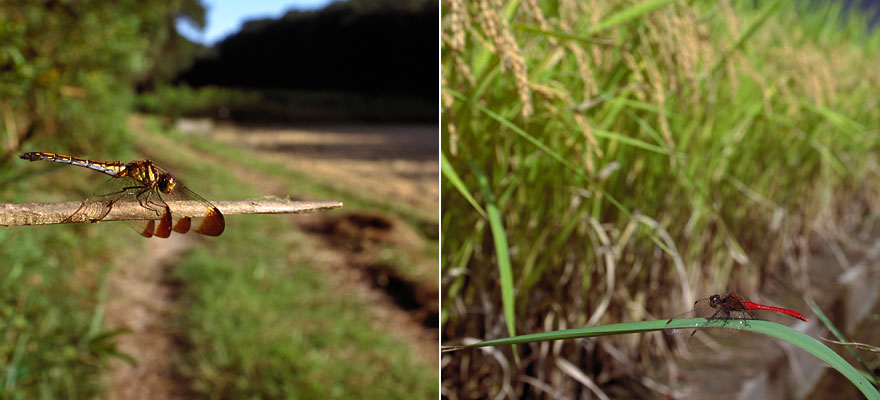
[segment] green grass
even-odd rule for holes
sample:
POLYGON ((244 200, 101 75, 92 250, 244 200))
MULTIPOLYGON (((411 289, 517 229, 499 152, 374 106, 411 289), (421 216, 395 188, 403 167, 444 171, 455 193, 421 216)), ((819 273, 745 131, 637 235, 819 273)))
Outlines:
MULTIPOLYGON (((117 333, 103 327, 104 277, 111 249, 125 247, 124 234, 131 234, 130 239, 137 239, 136 235, 125 227, 103 224, 75 227, 58 225, 50 226, 4 228, 0 233, 0 302, 0 333, 3 339, 0 345, 0 398, 93 398, 102 392, 101 377, 108 361, 118 355, 115 345, 117 333)), ((45 172, 27 179, 11 179, 5 186, 6 201, 38 201, 61 200, 61 193, 41 192, 33 190, 50 187, 50 182, 66 181, 83 183, 87 181, 71 173, 70 178, 60 179, 67 171, 49 168, 45 172)), ((21 165, 4 168, 0 172, 6 178, 41 166, 22 161, 21 165)))
MULTIPOLYGON (((548 331, 547 324, 568 327, 634 321, 677 314, 682 303, 730 288, 746 292, 809 293, 798 258, 819 231, 850 232, 877 213, 880 173, 876 158, 880 145, 880 109, 876 108, 877 64, 880 60, 880 35, 867 33, 862 15, 841 16, 839 5, 805 6, 789 2, 700 2, 630 1, 567 10, 569 3, 541 3, 540 15, 525 2, 507 1, 500 19, 472 4, 453 18, 454 6, 443 9, 442 95, 441 266, 444 276, 443 331, 448 339, 495 336, 500 325, 518 333, 548 331)), ((490 355, 453 359, 443 371, 449 388, 462 396, 488 396, 508 382, 516 390, 535 390, 516 375, 479 367, 490 355)), ((623 352, 644 354, 633 374, 660 380, 668 349, 656 342, 645 348, 626 341, 623 352)), ((607 360, 616 367, 615 356, 604 351, 570 347, 570 360, 607 360)), ((556 369, 547 373, 545 383, 570 379, 556 369)), ((541 355, 533 363, 551 362, 541 355)), ((519 365, 523 372, 539 366, 519 365)))
POLYGON ((162 115, 174 119, 186 116, 203 116, 216 118, 218 110, 222 108, 227 109, 253 103, 258 103, 262 97, 259 92, 215 87, 193 88, 186 86, 161 85, 154 90, 140 95, 135 99, 135 108, 141 112, 162 115))
POLYGON ((184 357, 184 375, 193 381, 196 392, 210 397, 227 398, 347 398, 355 397, 390 398, 428 398, 436 396, 435 371, 429 366, 420 364, 407 346, 396 342, 387 334, 376 330, 375 323, 364 318, 369 306, 328 289, 319 274, 317 265, 309 257, 309 244, 302 235, 289 229, 289 223, 274 216, 248 217, 229 216, 228 223, 236 228, 224 233, 222 245, 199 248, 176 269, 175 275, 185 283, 183 330, 191 348, 184 357))

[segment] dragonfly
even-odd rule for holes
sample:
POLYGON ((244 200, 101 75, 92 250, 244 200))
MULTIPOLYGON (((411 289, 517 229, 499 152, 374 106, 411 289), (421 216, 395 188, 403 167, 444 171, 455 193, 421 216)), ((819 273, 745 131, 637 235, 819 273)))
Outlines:
POLYGON ((217 207, 187 188, 171 173, 149 160, 137 160, 126 163, 119 161, 98 161, 49 152, 30 152, 19 155, 21 159, 33 161, 48 161, 84 167, 104 173, 114 178, 109 185, 112 189, 107 193, 98 195, 103 201, 84 201, 77 211, 64 221, 68 221, 78 214, 83 214, 93 222, 98 222, 107 216, 115 205, 125 202, 135 202, 157 218, 127 221, 141 236, 167 238, 172 231, 183 234, 191 230, 207 236, 218 236, 223 233, 225 226, 224 216, 217 207), (181 201, 196 202, 199 206, 199 218, 177 217, 168 202, 181 201))
MULTIPOLYGON (((699 300, 695 302, 693 310, 671 318, 667 321, 667 325, 676 319, 695 318, 705 318, 710 321, 720 321, 720 327, 735 328, 733 329, 725 329, 723 333, 717 332, 712 336, 721 337, 736 333, 735 327, 745 324, 749 320, 756 320, 751 311, 763 310, 777 312, 808 322, 807 318, 799 312, 785 308, 760 304, 752 302, 735 293, 722 294, 714 294, 708 298, 699 300)), ((691 338, 696 332, 695 328, 692 332, 685 330, 666 331, 672 333, 689 332, 691 338)))

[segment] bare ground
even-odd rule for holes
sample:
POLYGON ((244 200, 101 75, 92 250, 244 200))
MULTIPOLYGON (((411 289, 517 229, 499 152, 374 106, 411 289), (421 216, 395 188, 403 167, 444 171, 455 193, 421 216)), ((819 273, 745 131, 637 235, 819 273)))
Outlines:
POLYGON ((131 332, 120 336, 117 342, 120 351, 136 360, 135 364, 117 359, 112 362, 113 373, 109 393, 109 399, 171 399, 184 398, 187 390, 186 384, 173 375, 174 367, 171 356, 179 350, 175 342, 172 327, 167 324, 173 320, 174 302, 177 297, 177 285, 170 277, 170 269, 190 245, 192 238, 182 234, 173 240, 149 240, 142 250, 151 257, 130 257, 134 262, 124 264, 109 274, 107 282, 109 293, 106 309, 106 322, 112 328, 127 328, 131 332))

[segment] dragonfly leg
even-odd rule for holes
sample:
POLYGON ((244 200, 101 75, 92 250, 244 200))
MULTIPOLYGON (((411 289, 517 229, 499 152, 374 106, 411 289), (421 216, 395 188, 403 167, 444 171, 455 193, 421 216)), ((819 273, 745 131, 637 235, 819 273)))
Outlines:
POLYGON ((162 197, 156 194, 155 191, 150 191, 147 200, 147 204, 157 207, 161 210, 169 209, 169 207, 162 197), (158 201, 155 200, 158 199, 158 201))
POLYGON ((711 316, 707 318, 708 321, 712 321, 723 317, 725 314, 728 318, 729 316, 729 311, 722 309, 720 309, 717 311, 711 316))
MULTIPOLYGON (((115 203, 125 198, 126 195, 129 195, 130 190, 146 188, 143 186, 130 186, 114 192, 98 195, 98 197, 107 198, 116 195, 120 195, 112 200, 104 200, 102 201, 105 205, 102 212, 97 216, 89 218, 91 222, 98 222, 107 216, 110 212, 115 203)), ((71 218, 83 208, 89 201, 84 201, 80 207, 70 218, 71 218)))
POLYGON ((153 191, 149 187, 145 187, 135 195, 138 202, 142 207, 154 212, 157 216, 161 216, 161 207, 154 207, 151 205, 155 204, 159 206, 158 204, 152 202, 153 191), (146 199, 142 198, 145 193, 147 194, 146 199))

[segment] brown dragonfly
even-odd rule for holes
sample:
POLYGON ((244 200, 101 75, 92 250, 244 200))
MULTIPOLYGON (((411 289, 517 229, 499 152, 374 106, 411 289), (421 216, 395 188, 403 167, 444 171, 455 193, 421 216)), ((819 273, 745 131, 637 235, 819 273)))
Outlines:
POLYGON ((80 214, 85 214, 90 221, 97 222, 106 217, 114 206, 123 202, 135 202, 155 215, 158 223, 153 219, 126 221, 142 236, 168 238, 172 232, 185 233, 195 226, 194 231, 207 236, 218 236, 224 232, 225 220, 219 209, 209 202, 187 188, 172 174, 148 160, 137 160, 126 163, 119 161, 98 161, 48 152, 28 152, 19 157, 31 161, 49 161, 79 166, 95 170, 111 176, 112 191, 98 196, 104 199, 100 201, 84 201, 77 211, 65 220, 69 220, 80 214), (182 201, 197 202, 204 210, 204 214, 198 218, 177 217, 168 201, 182 201))

